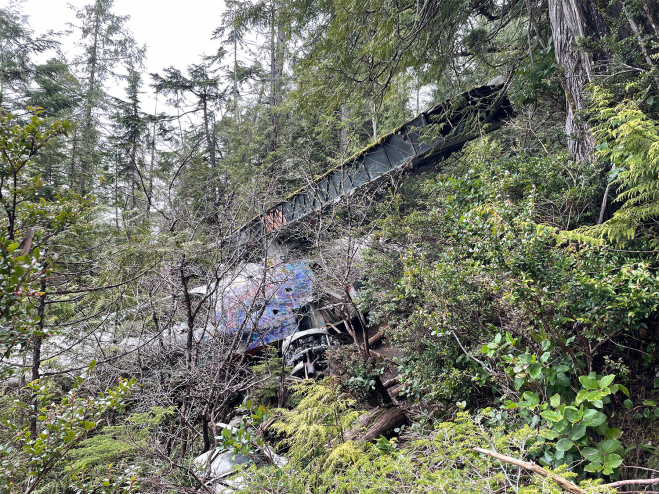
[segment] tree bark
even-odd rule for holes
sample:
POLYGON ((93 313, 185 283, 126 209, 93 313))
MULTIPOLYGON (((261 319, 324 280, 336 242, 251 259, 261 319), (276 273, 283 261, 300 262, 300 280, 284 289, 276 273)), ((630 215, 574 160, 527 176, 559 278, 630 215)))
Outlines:
MULTIPOLYGON (((366 429, 365 431, 357 436, 357 440, 361 442, 368 442, 376 440, 382 436, 389 438, 393 437, 396 429, 407 423, 407 418, 403 411, 399 407, 385 408, 377 408, 359 418, 361 430, 366 429)), ((357 435, 356 431, 352 435, 357 435)))
POLYGON ((91 49, 91 54, 89 60, 89 70, 90 72, 89 85, 86 96, 83 133, 82 137, 83 141, 79 182, 80 192, 85 195, 88 191, 87 184, 91 182, 92 167, 93 161, 91 156, 93 116, 93 109, 95 101, 95 91, 98 60, 98 48, 101 25, 100 16, 100 7, 97 2, 95 6, 95 13, 93 43, 91 49))
POLYGON ((597 66, 605 63, 605 58, 602 54, 590 55, 579 43, 580 38, 600 39, 608 33, 598 6, 590 0, 549 0, 549 13, 556 59, 559 66, 564 72, 562 84, 566 97, 567 114, 566 121, 566 131, 568 138, 568 150, 579 160, 590 159, 594 148, 594 140, 588 123, 581 119, 578 112, 585 107, 584 89, 586 84, 593 81, 593 75, 602 68, 597 66))
MULTIPOLYGON (((40 377, 41 351, 43 338, 40 336, 36 336, 33 341, 32 363, 31 370, 31 377, 32 381, 37 381, 40 377)), ((42 331, 44 324, 46 297, 46 282, 42 279, 40 286, 42 296, 40 294, 38 312, 39 319, 38 326, 39 330, 42 331)), ((30 431, 32 440, 37 437, 37 418, 39 407, 39 405, 36 393, 32 393, 32 405, 33 409, 30 418, 30 431)))

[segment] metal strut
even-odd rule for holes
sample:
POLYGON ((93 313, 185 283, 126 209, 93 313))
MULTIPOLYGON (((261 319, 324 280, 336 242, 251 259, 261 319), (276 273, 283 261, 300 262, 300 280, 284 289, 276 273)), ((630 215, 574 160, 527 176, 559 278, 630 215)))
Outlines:
POLYGON ((265 230, 271 234, 290 226, 363 187, 374 185, 396 171, 418 171, 435 164, 460 149, 468 142, 486 133, 499 129, 507 118, 513 115, 510 103, 504 91, 503 84, 478 87, 465 93, 451 102, 442 103, 419 115, 318 178, 306 187, 292 194, 247 225, 241 230, 241 235, 257 236, 265 230), (431 125, 435 126, 432 130, 432 135, 439 136, 428 142, 427 134, 431 125))

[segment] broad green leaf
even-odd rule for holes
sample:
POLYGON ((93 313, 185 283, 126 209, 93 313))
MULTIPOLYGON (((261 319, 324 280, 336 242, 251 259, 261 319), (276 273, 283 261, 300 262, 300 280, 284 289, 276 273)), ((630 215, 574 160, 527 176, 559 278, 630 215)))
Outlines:
POLYGON ((622 431, 618 428, 608 428, 605 434, 605 439, 619 439, 622 435, 622 431))
POLYGON ((575 399, 576 403, 579 404, 580 404, 587 399, 586 398, 589 392, 588 390, 580 390, 577 395, 575 399))
POLYGON ((558 422, 563 419, 563 416, 559 413, 555 411, 551 410, 546 410, 541 413, 542 417, 550 421, 554 422, 558 422))
POLYGON ((556 384, 566 387, 570 386, 571 384, 570 378, 563 372, 558 372, 556 375, 556 384))
POLYGON ((618 449, 621 444, 619 440, 612 439, 602 441, 597 444, 597 449, 607 454, 612 453, 618 449))
POLYGON ((604 388, 608 386, 612 383, 615 378, 615 375, 608 375, 599 380, 599 386, 600 388, 604 388))
POLYGON ((542 365, 536 363, 531 365, 527 368, 527 371, 532 378, 536 379, 542 376, 542 365))
POLYGON ((551 406, 555 408, 559 407, 561 402, 561 398, 559 394, 555 394, 550 398, 550 402, 551 406))
POLYGON ((612 468, 616 468, 622 464, 623 460, 619 455, 615 454, 610 454, 606 456, 605 461, 605 465, 609 465, 612 468))
POLYGON ((600 464, 604 457, 603 452, 591 447, 581 448, 581 454, 584 459, 593 462, 600 462, 600 464))
POLYGON ((599 389, 600 385, 599 386, 599 381, 593 378, 586 376, 581 376, 580 375, 579 380, 584 387, 592 390, 599 389))
POLYGON ((559 437, 560 435, 559 433, 553 430, 550 429, 546 429, 542 431, 542 436, 547 439, 552 440, 553 440, 559 437))
POLYGON ((571 433, 570 431, 570 436, 573 441, 577 441, 578 440, 585 436, 586 432, 586 426, 585 426, 581 424, 575 424, 572 428, 571 433))
POLYGON ((572 448, 573 444, 572 440, 565 438, 561 438, 556 444, 556 449, 559 451, 566 451, 572 448))
POLYGON ((589 392, 586 397, 588 401, 592 402, 596 401, 601 400, 602 396, 602 394, 599 390, 596 390, 589 392))
POLYGON ((583 410, 575 408, 570 406, 571 407, 566 407, 564 414, 567 419, 571 422, 573 423, 577 422, 581 420, 583 416, 583 410))
POLYGON ((523 393, 523 399, 529 403, 533 406, 537 405, 541 402, 539 398, 536 394, 532 392, 527 391, 523 393))
POLYGON ((606 415, 596 410, 592 409, 584 410, 582 422, 583 424, 589 427, 596 427, 600 425, 606 421, 606 415))

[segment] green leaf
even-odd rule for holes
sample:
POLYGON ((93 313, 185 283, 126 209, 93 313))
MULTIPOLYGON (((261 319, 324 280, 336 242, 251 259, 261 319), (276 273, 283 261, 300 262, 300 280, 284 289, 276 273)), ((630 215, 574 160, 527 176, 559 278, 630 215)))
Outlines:
POLYGON ((621 444, 619 440, 612 439, 602 441, 597 444, 597 449, 607 454, 612 453, 618 449, 621 444))
POLYGON ((602 394, 599 390, 596 390, 588 392, 586 399, 590 402, 601 400, 602 396, 602 394))
POLYGON ((623 460, 619 455, 615 454, 611 454, 606 457, 604 463, 604 467, 603 472, 605 475, 609 475, 614 472, 612 471, 616 468, 622 464, 623 460))
POLYGON ((523 399, 529 403, 533 406, 537 405, 541 402, 539 398, 536 394, 532 392, 527 391, 523 393, 523 399))
POLYGON ((583 425, 590 427, 596 427, 600 425, 606 421, 607 417, 602 413, 596 410, 592 409, 584 410, 582 421, 583 425))
POLYGON ((556 449, 559 451, 567 451, 573 447, 573 443, 572 440, 565 438, 561 438, 556 444, 556 449))
POLYGON ((583 390, 579 391, 575 399, 576 403, 579 404, 580 404, 587 399, 586 398, 589 392, 588 390, 583 390))
POLYGON ((584 459, 592 462, 596 462, 601 463, 604 457, 601 451, 591 447, 581 448, 581 454, 584 459))
POLYGON ((599 386, 599 381, 593 378, 586 376, 581 376, 580 375, 579 380, 584 387, 592 390, 599 389, 600 385, 599 386))
POLYGON ((570 386, 571 382, 568 376, 563 372, 558 372, 556 375, 556 384, 566 387, 570 386))
POLYGON ((619 389, 628 397, 630 396, 630 394, 628 390, 624 385, 620 384, 618 384, 619 389))
POLYGON ((577 422, 581 420, 583 416, 583 410, 575 408, 570 406, 571 407, 566 407, 564 414, 567 419, 571 422, 573 423, 577 422))
POLYGON ((557 393, 550 398, 550 402, 551 406, 555 408, 559 407, 561 402, 561 398, 559 394, 557 393))
POLYGON ((623 404, 627 409, 631 409, 633 408, 633 404, 631 400, 629 399, 625 399, 627 400, 624 400, 623 404))
POLYGON ((581 424, 575 424, 572 428, 571 432, 570 433, 570 438, 575 441, 576 441, 580 439, 585 436, 586 432, 586 426, 585 426, 581 424))
POLYGON ((558 422, 563 419, 563 416, 559 413, 555 411, 551 410, 546 410, 541 413, 542 417, 550 421, 554 422, 558 422))
POLYGON ((527 371, 532 378, 536 379, 542 376, 542 365, 536 363, 531 365, 527 368, 527 371))
POLYGON ((550 429, 546 429, 542 431, 542 436, 547 439, 552 440, 553 440, 559 437, 560 435, 559 433, 553 430, 550 429))
POLYGON ((622 431, 618 428, 609 428, 605 433, 605 439, 619 439, 622 435, 622 431))
POLYGON ((608 375, 599 380, 600 386, 598 387, 603 388, 604 388, 608 386, 612 383, 615 378, 615 375, 608 375))

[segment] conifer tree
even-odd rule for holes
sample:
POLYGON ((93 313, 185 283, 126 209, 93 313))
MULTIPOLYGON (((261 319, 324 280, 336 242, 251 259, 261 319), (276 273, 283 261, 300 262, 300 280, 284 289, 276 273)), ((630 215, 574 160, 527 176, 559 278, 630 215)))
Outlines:
POLYGON ((29 26, 27 18, 21 11, 21 2, 17 0, 11 0, 6 8, 0 10, 0 107, 8 110, 20 108, 24 101, 24 96, 34 75, 35 68, 32 56, 36 54, 57 46, 57 42, 48 36, 35 36, 33 31, 29 26))
POLYGON ((130 58, 136 63, 140 63, 144 55, 144 48, 138 46, 124 25, 130 17, 116 15, 113 11, 113 0, 96 0, 91 4, 87 5, 76 12, 81 39, 80 44, 84 50, 84 54, 77 58, 76 63, 81 69, 81 78, 84 88, 84 98, 79 115, 80 137, 79 155, 72 158, 71 177, 77 177, 76 187, 83 193, 90 193, 93 187, 95 171, 100 159, 99 146, 102 135, 100 124, 103 113, 108 110, 108 100, 105 86, 108 80, 117 78, 116 68, 130 58))

